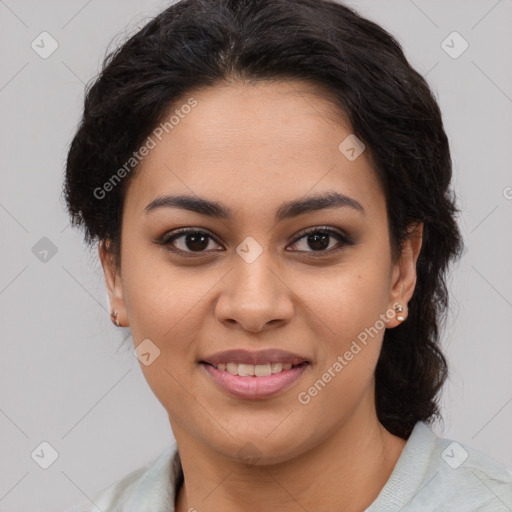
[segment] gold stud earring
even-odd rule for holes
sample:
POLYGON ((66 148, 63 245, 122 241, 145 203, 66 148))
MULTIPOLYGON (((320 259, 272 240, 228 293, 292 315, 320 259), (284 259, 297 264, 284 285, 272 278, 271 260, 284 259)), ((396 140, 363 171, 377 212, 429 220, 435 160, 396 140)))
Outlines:
POLYGON ((114 311, 111 314, 112 320, 118 328, 119 326, 120 328, 120 324, 117 318, 118 316, 118 312, 116 310, 112 310, 114 311))
MULTIPOLYGON (((396 307, 395 305, 395 310, 398 314, 399 313, 403 312, 403 309, 401 305, 397 305, 396 307)), ((400 315, 396 317, 398 321, 404 321, 405 319, 405 317, 401 315, 400 315)))

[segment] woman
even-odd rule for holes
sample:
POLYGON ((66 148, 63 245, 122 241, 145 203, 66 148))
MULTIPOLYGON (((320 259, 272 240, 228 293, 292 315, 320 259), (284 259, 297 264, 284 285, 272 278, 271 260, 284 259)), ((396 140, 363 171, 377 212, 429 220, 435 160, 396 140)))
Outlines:
POLYGON ((438 106, 424 79, 408 64, 398 43, 387 32, 341 4, 323 0, 185 0, 170 6, 106 59, 102 73, 87 92, 83 119, 69 150, 64 190, 73 225, 83 227, 87 243, 98 243, 115 326, 131 327, 136 353, 147 382, 168 413, 176 444, 151 462, 98 493, 75 510, 129 511, 278 511, 512 510, 512 472, 470 448, 437 437, 428 426, 439 416, 437 398, 447 374, 446 362, 439 348, 440 326, 449 301, 445 281, 449 263, 461 254, 463 246, 455 218, 457 210, 450 186, 452 170, 448 143, 438 106))

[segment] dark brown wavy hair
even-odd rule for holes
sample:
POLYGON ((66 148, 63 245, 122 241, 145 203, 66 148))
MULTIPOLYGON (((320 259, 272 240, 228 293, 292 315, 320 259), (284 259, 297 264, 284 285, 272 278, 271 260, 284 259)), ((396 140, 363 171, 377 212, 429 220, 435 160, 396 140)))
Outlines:
POLYGON ((449 262, 462 254, 463 244, 456 220, 455 198, 450 188, 452 168, 449 146, 438 105, 424 78, 409 65, 399 44, 387 31, 340 3, 327 0, 183 0, 168 7, 118 48, 107 55, 100 73, 87 87, 82 120, 69 148, 63 192, 72 225, 83 228, 87 245, 106 240, 116 262, 120 265, 120 231, 124 193, 137 169, 136 165, 117 186, 100 198, 96 192, 130 159, 173 105, 194 89, 208 87, 240 79, 255 81, 301 79, 319 85, 349 118, 353 132, 365 143, 386 198, 392 254, 395 262, 408 236, 408 227, 415 222, 423 222, 423 244, 417 263, 417 285, 408 306, 408 320, 394 328, 386 330, 376 372, 376 407, 379 420, 389 432, 406 439, 417 421, 432 422, 439 417, 438 394, 447 376, 447 363, 439 347, 439 335, 448 305, 448 293, 445 278, 449 262))

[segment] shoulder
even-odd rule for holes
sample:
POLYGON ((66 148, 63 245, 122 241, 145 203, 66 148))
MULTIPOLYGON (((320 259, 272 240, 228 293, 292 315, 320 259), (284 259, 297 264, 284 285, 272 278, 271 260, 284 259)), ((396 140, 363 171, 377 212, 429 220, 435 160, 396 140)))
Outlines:
POLYGON ((432 452, 429 463, 430 471, 436 480, 435 488, 441 499, 464 504, 471 503, 475 510, 484 511, 512 511, 512 471, 489 456, 465 444, 450 439, 438 438, 434 433, 436 450, 432 452))
POLYGON ((388 481, 375 501, 366 511, 375 512, 382 510, 391 510, 397 507, 403 512, 410 511, 428 511, 443 510, 443 512, 458 511, 503 512, 512 510, 512 471, 492 458, 465 444, 439 437, 423 422, 418 421, 388 481))
POLYGON ((143 512, 169 512, 174 510, 174 488, 172 484, 176 482, 181 469, 177 447, 173 445, 165 449, 161 454, 144 465, 127 474, 119 480, 95 492, 87 499, 69 508, 64 512, 96 512, 100 510, 104 512, 126 512, 130 511, 143 512))

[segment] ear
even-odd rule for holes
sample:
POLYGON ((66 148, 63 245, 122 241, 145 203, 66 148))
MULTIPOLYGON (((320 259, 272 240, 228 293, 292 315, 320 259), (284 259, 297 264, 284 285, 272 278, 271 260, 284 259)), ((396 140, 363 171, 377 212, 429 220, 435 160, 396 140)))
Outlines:
MULTIPOLYGON (((130 326, 127 318, 123 292, 121 275, 120 270, 116 264, 107 241, 101 241, 98 247, 99 257, 102 265, 108 294, 110 302, 110 312, 117 311, 118 314, 117 319, 120 325, 124 327, 130 326)), ((111 317, 113 323, 115 319, 111 317)))
POLYGON ((391 328, 399 325, 402 321, 397 320, 396 316, 403 316, 406 321, 407 317, 407 306, 413 294, 417 282, 416 264, 421 249, 423 237, 423 223, 413 223, 408 228, 409 236, 405 243, 399 259, 393 266, 390 287, 389 303, 388 308, 394 311, 395 305, 402 305, 403 311, 398 315, 394 315, 387 323, 386 327, 391 328))

